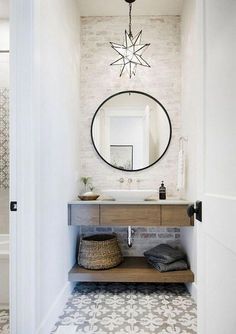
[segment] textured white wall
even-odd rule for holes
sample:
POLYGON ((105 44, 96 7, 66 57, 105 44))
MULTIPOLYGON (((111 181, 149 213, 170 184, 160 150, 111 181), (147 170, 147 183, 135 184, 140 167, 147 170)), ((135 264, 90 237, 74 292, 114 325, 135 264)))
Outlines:
POLYGON ((97 189, 118 188, 120 183, 116 182, 120 177, 142 179, 140 187, 145 188, 158 188, 162 179, 166 182, 168 196, 178 196, 176 189, 178 143, 181 127, 181 115, 180 111, 181 89, 180 30, 180 16, 140 16, 133 19, 134 23, 133 32, 136 33, 143 28, 143 42, 150 42, 151 46, 145 53, 145 59, 151 64, 151 69, 139 67, 135 78, 119 77, 119 68, 108 65, 119 57, 109 45, 109 41, 122 42, 125 28, 127 30, 127 17, 81 17, 81 100, 80 145, 78 152, 80 157, 81 175, 87 175, 92 176, 97 189), (117 92, 130 89, 137 90, 148 93, 156 98, 166 107, 171 119, 173 130, 173 138, 167 153, 156 165, 144 171, 136 172, 123 172, 112 168, 102 161, 95 152, 90 137, 90 127, 93 115, 98 107, 105 98, 117 92))
POLYGON ((74 229, 67 226, 67 202, 76 195, 78 187, 75 176, 78 171, 78 153, 79 141, 78 134, 79 112, 80 107, 79 103, 80 31, 80 20, 77 0, 43 0, 40 2, 41 8, 40 72, 41 88, 40 143, 41 150, 40 155, 40 187, 39 192, 40 210, 38 244, 38 286, 37 296, 38 304, 37 320, 38 326, 48 316, 53 305, 68 282, 67 275, 69 270, 75 262, 75 254, 77 233, 74 229))
POLYGON ((175 247, 180 247, 181 228, 171 227, 167 228, 163 227, 145 227, 147 226, 139 227, 133 227, 134 231, 132 247, 130 249, 127 244, 127 227, 106 227, 102 226, 98 227, 94 226, 80 226, 80 235, 88 235, 104 233, 115 233, 117 236, 119 244, 121 248, 122 254, 125 256, 143 256, 143 253, 151 248, 156 246, 162 243, 167 243, 175 247))
MULTIPOLYGON (((197 79, 197 57, 198 53, 197 49, 196 22, 196 0, 186 0, 184 3, 183 11, 181 19, 181 25, 182 63, 182 132, 184 136, 188 137, 188 142, 184 144, 186 152, 186 194, 188 199, 195 202, 197 198, 196 197, 197 186, 196 182, 197 178, 197 163, 196 159, 197 143, 197 101, 197 89, 196 85, 197 79)), ((192 228, 182 228, 181 233, 181 242, 188 255, 192 270, 194 271, 196 278, 197 270, 196 264, 197 258, 196 233, 196 226, 192 228)), ((195 298, 196 296, 196 285, 190 285, 190 291, 195 298)))
MULTIPOLYGON (((9 233, 9 214, 8 210, 9 194, 9 189, 5 189, 8 184, 8 180, 4 181, 4 185, 0 180, 0 233, 6 234, 9 233)), ((0 88, 9 88, 9 54, 0 53, 0 88)), ((9 20, 1 19, 0 22, 0 50, 4 50, 9 49, 9 20)), ((0 135, 5 135, 6 131, 6 125, 8 133, 9 120, 5 118, 8 117, 8 108, 9 108, 8 104, 9 103, 5 104, 4 98, 0 96, 2 100, 0 103, 3 105, 5 110, 0 110, 0 135)), ((0 157, 6 154, 8 155, 8 151, 4 152, 6 149, 6 141, 8 141, 8 138, 4 137, 0 141, 0 149, 3 151, 0 153, 0 157)), ((2 165, 1 167, 5 165, 4 161, 8 160, 8 157, 2 161, 2 165)), ((2 179, 5 180, 6 178, 2 175, 2 179)), ((4 167, 5 172, 6 168, 4 167)))

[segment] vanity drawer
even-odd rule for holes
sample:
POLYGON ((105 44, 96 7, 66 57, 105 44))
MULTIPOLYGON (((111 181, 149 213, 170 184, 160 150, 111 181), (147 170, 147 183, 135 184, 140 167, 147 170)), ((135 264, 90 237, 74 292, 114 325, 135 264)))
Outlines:
POLYGON ((193 219, 188 217, 187 212, 187 206, 185 205, 162 205, 161 208, 161 225, 164 226, 188 226, 193 225, 193 219))
POLYGON ((100 210, 100 224, 106 226, 112 225, 117 226, 160 226, 160 205, 101 205, 100 210))
POLYGON ((70 224, 75 225, 99 225, 99 205, 89 205, 83 204, 85 205, 73 205, 69 206, 69 220, 70 224))

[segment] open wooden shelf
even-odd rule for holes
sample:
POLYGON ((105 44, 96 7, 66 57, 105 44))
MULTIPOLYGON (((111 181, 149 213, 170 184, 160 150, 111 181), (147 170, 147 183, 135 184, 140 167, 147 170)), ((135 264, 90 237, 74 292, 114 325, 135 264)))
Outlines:
POLYGON ((70 270, 69 275, 69 281, 74 282, 80 281, 81 282, 129 282, 152 283, 188 283, 194 281, 194 275, 191 270, 177 271, 162 273, 153 268, 149 265, 144 257, 126 257, 123 263, 117 267, 111 269, 105 270, 88 270, 83 268, 76 265, 70 270))

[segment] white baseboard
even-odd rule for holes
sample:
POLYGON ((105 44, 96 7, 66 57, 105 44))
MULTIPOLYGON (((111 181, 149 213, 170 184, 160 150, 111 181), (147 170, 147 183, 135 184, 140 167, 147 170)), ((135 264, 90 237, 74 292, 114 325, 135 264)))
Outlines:
POLYGON ((197 287, 196 283, 189 283, 185 284, 186 286, 186 287, 191 295, 191 296, 195 301, 197 304, 197 287))
POLYGON ((56 299, 53 303, 49 310, 47 314, 36 331, 36 334, 50 334, 54 326, 57 321, 59 316, 61 315, 67 301, 75 286, 76 285, 68 282, 67 282, 64 287, 59 294, 56 299))

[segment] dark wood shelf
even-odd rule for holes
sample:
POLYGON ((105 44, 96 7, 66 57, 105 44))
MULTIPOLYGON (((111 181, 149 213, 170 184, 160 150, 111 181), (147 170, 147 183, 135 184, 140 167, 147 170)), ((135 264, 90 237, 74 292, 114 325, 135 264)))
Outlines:
POLYGON ((189 283, 194 281, 194 275, 191 270, 177 271, 161 273, 149 265, 144 257, 126 257, 123 263, 117 267, 111 269, 105 270, 88 270, 83 268, 76 265, 70 270, 69 275, 69 281, 74 282, 124 282, 157 283, 189 283))

